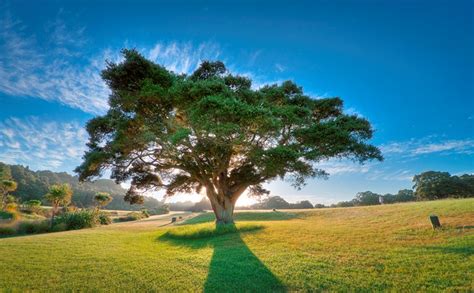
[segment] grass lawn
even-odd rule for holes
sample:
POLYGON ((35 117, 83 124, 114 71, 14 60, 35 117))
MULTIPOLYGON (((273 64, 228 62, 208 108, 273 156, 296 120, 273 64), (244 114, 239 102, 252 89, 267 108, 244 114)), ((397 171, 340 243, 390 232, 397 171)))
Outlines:
POLYGON ((473 291, 474 254, 474 199, 464 199, 353 208, 320 209, 311 211, 255 213, 245 212, 237 214, 238 225, 258 225, 259 229, 244 229, 239 232, 195 239, 165 238, 167 231, 178 229, 209 228, 212 214, 204 214, 187 220, 187 225, 161 226, 163 220, 149 220, 118 224, 93 229, 0 239, 0 289, 32 290, 109 290, 212 291, 312 291, 323 290, 354 291, 385 290, 408 291, 473 291), (428 218, 431 213, 438 214, 444 229, 432 231, 428 218))

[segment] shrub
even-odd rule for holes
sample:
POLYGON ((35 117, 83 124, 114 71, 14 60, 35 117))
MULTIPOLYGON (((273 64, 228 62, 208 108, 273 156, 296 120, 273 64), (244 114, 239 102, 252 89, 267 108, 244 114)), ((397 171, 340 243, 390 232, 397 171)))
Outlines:
POLYGON ((144 218, 146 218, 150 217, 150 212, 149 214, 148 210, 144 209, 141 211, 144 218))
POLYGON ((45 233, 49 232, 50 228, 50 224, 49 221, 45 220, 43 221, 25 221, 20 223, 18 227, 18 233, 21 234, 34 234, 45 233))
POLYGON ((65 231, 67 230, 67 226, 66 223, 59 223, 55 225, 51 228, 51 232, 58 232, 65 231))
POLYGON ((19 217, 18 213, 14 210, 10 210, 6 211, 0 211, 0 219, 5 220, 17 220, 19 217))
POLYGON ((157 208, 149 209, 147 210, 150 215, 158 215, 167 214, 169 213, 169 209, 168 205, 164 205, 162 206, 157 208))
POLYGON ((98 214, 99 223, 102 225, 108 225, 112 223, 112 219, 111 218, 107 213, 102 212, 98 214))
POLYGON ((126 215, 127 216, 117 218, 117 220, 115 221, 121 222, 134 221, 139 220, 145 218, 144 214, 141 212, 132 212, 126 215))
POLYGON ((12 227, 0 227, 0 237, 3 236, 10 236, 16 234, 16 230, 12 227))
POLYGON ((21 211, 25 213, 26 213, 33 214, 31 213, 39 214, 43 214, 43 210, 41 207, 41 201, 39 200, 28 200, 30 201, 23 202, 21 211))
POLYGON ((74 230, 93 227, 99 224, 99 220, 98 213, 92 210, 78 210, 71 212, 66 212, 62 214, 54 219, 54 225, 60 224, 64 223, 66 226, 66 230, 74 230))

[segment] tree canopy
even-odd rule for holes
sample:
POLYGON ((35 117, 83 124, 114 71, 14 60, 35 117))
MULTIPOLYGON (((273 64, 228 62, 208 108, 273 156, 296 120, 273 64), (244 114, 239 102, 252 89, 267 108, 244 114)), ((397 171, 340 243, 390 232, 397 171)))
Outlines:
POLYGON ((232 222, 232 215, 235 202, 244 191, 256 196, 267 193, 262 184, 277 178, 290 179, 296 188, 303 187, 307 178, 322 177, 329 175, 323 170, 318 168, 318 162, 333 158, 348 158, 361 162, 372 159, 382 159, 380 151, 368 142, 373 133, 370 123, 364 118, 343 113, 343 102, 339 97, 316 99, 305 94, 300 86, 291 81, 253 88, 251 79, 229 73, 222 62, 202 62, 195 72, 189 75, 178 75, 148 60, 134 50, 123 50, 124 61, 120 63, 108 63, 102 74, 111 91, 108 113, 88 121, 87 128, 90 137, 84 161, 76 170, 82 180, 91 179, 101 175, 103 170, 112 169, 111 177, 118 182, 132 181, 125 200, 137 204, 142 201, 141 191, 165 189, 167 196, 205 190, 219 222, 232 222))
POLYGON ((98 206, 103 207, 110 203, 113 199, 108 193, 104 192, 97 192, 94 198, 98 205, 98 206))
POLYGON ((474 195, 474 175, 465 174, 461 176, 451 176, 451 174, 447 172, 427 171, 413 177, 415 193, 418 199, 438 199, 452 197, 456 198, 473 197, 474 195))

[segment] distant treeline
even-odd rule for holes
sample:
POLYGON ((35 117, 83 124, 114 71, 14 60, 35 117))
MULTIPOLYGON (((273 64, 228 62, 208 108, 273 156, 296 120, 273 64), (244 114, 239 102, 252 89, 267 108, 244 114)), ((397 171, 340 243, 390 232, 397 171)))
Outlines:
POLYGON ((106 179, 100 179, 93 182, 79 182, 77 176, 72 176, 65 172, 39 171, 33 171, 26 167, 19 165, 11 165, 0 163, 0 168, 2 171, 2 177, 14 180, 18 185, 17 189, 12 193, 21 203, 30 200, 40 200, 45 204, 44 199, 44 195, 48 192, 48 188, 53 184, 58 184, 67 183, 71 186, 73 191, 72 202, 76 207, 91 207, 95 205, 94 196, 99 192, 107 192, 114 198, 105 208, 115 210, 135 210, 146 209, 150 210, 168 208, 163 202, 151 197, 145 197, 143 205, 131 205, 123 200, 126 190, 112 180, 106 179))
MULTIPOLYGON (((258 203, 248 206, 243 207, 241 206, 236 207, 236 209, 241 210, 273 209, 309 209, 314 208, 313 204, 306 200, 300 202, 294 203, 290 203, 286 201, 286 200, 279 196, 270 196, 261 199, 258 203)), ((195 203, 190 201, 171 203, 169 205, 170 210, 175 211, 190 211, 197 212, 205 210, 211 210, 212 208, 209 200, 205 197, 200 201, 195 203)))
POLYGON ((467 198, 474 197, 474 175, 466 174, 459 176, 451 175, 447 172, 427 171, 413 177, 413 190, 409 189, 400 190, 397 194, 379 194, 369 191, 361 192, 357 193, 356 197, 350 201, 344 201, 331 205, 333 207, 343 207, 360 206, 381 204, 381 200, 385 204, 414 201, 431 200, 450 198, 467 198))

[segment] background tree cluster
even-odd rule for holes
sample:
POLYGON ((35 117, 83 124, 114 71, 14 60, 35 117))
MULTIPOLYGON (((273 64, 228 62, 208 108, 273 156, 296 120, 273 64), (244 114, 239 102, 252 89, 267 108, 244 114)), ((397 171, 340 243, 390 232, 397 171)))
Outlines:
POLYGON ((463 198, 474 197, 474 175, 466 174, 459 176, 453 176, 446 172, 427 171, 413 177, 415 194, 418 199, 423 200, 429 200, 447 198, 463 198))
POLYGON ((427 171, 413 177, 414 184, 413 189, 405 189, 399 190, 397 194, 379 194, 369 191, 361 192, 357 193, 356 197, 349 201, 343 201, 333 205, 333 207, 346 207, 357 206, 376 205, 380 204, 379 199, 382 196, 384 204, 413 201, 418 200, 431 200, 449 198, 465 198, 474 197, 474 175, 466 174, 459 176, 453 176, 447 172, 427 171))
POLYGON ((144 197, 144 202, 140 205, 131 205, 123 199, 127 191, 112 180, 106 179, 100 179, 93 182, 79 182, 77 176, 72 176, 65 172, 39 171, 33 171, 26 167, 19 165, 11 165, 0 163, 0 168, 2 175, 1 180, 12 180, 16 182, 17 186, 16 190, 10 192, 19 202, 24 203, 31 200, 35 200, 44 201, 44 195, 48 193, 50 186, 57 184, 69 184, 73 192, 71 203, 78 207, 94 207, 97 203, 95 197, 98 192, 105 192, 113 198, 105 207, 106 209, 117 210, 137 210, 146 209, 151 210, 165 208, 164 202, 151 197, 144 197))
MULTIPOLYGON (((286 201, 286 200, 279 196, 265 196, 267 197, 261 198, 259 202, 250 206, 239 207, 236 209, 245 210, 272 209, 310 209, 314 207, 310 201, 306 200, 294 203, 290 203, 286 201)), ((202 200, 196 203, 190 201, 170 203, 170 210, 177 211, 190 211, 197 212, 212 209, 210 201, 204 197, 202 200)))

